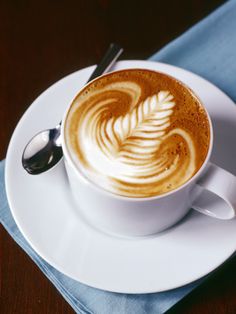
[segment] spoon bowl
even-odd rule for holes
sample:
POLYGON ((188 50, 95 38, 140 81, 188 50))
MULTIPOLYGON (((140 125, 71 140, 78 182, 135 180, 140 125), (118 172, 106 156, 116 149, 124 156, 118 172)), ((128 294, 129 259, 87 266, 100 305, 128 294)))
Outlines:
POLYGON ((63 155, 61 144, 61 129, 59 124, 58 126, 52 129, 45 130, 38 133, 32 138, 25 148, 22 157, 22 164, 24 168, 28 173, 33 174, 38 174, 42 172, 42 170, 47 171, 59 162, 63 155))

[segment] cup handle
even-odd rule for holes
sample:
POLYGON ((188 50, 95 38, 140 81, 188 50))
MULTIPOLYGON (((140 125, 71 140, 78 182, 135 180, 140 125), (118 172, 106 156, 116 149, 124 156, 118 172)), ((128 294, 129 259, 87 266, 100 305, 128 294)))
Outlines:
POLYGON ((192 204, 192 208, 206 215, 225 220, 228 220, 234 218, 236 214, 236 177, 229 172, 219 167, 214 164, 210 163, 205 173, 197 183, 194 188, 194 200, 192 204))

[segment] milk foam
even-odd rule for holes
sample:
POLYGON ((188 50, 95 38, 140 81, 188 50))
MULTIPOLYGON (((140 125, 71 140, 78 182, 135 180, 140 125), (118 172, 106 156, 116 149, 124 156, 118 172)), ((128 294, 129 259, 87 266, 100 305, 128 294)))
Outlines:
POLYGON ((139 101, 141 93, 140 86, 136 83, 128 81, 124 82, 116 82, 94 91, 88 93, 83 100, 89 102, 82 114, 76 127, 76 140, 83 158, 78 158, 77 152, 71 148, 72 157, 82 171, 96 184, 111 192, 125 196, 142 197, 157 195, 168 191, 182 184, 192 177, 196 170, 195 155, 195 146, 189 133, 185 130, 178 127, 168 131, 175 105, 174 97, 169 91, 163 90, 148 96, 144 101, 139 101), (119 93, 124 94, 129 102, 125 111, 119 115, 112 115, 112 108, 119 100, 119 93))

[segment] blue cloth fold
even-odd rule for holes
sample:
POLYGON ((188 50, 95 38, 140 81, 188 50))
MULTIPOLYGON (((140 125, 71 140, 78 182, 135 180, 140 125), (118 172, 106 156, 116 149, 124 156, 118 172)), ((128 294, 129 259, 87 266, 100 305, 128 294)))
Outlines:
MULTIPOLYGON (((233 99, 236 100, 236 90, 235 86, 236 68, 236 61, 235 57, 236 45, 236 1, 232 0, 222 6, 178 38, 169 44, 151 57, 150 60, 155 61, 160 61, 182 67, 198 74, 206 78, 218 86, 233 99)), ((74 309, 76 313, 86 313, 103 314, 108 313, 119 314, 134 313, 139 314, 150 313, 163 313, 175 304, 202 282, 204 278, 196 282, 180 288, 166 292, 149 294, 135 295, 122 294, 107 292, 89 287, 74 280, 60 273, 41 258, 37 254, 30 246, 24 238, 17 227, 11 214, 7 201, 4 182, 4 160, 0 164, 0 221, 8 232, 13 238, 25 251, 32 259, 55 286, 62 295, 74 309)))

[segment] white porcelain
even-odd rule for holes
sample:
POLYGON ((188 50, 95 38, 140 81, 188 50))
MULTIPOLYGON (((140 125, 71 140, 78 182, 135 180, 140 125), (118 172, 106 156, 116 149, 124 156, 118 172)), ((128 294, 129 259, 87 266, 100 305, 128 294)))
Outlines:
MULTIPOLYGON (((133 293, 145 293, 162 291, 176 288, 191 282, 211 272, 233 254, 236 248, 236 219, 224 221, 205 216, 195 211, 191 211, 178 224, 155 236, 130 239, 112 236, 102 232, 87 223, 81 216, 72 199, 63 162, 50 171, 38 176, 31 176, 24 171, 21 165, 21 155, 26 143, 34 134, 43 129, 57 125, 71 100, 86 81, 94 67, 90 67, 72 74, 55 84, 37 98, 24 115, 17 126, 10 142, 6 160, 6 190, 12 214, 21 232, 36 252, 50 264, 63 273, 85 284, 102 289, 116 292, 133 293)), ((184 70, 165 64, 142 61, 122 61, 117 64, 117 69, 132 67, 148 67, 174 75, 194 89, 203 101, 212 119, 214 132, 214 144, 211 161, 236 175, 236 146, 231 144, 235 141, 236 127, 236 108, 232 100, 216 87, 202 78, 184 70)))
POLYGON ((67 115, 66 110, 62 124, 62 145, 66 169, 73 196, 80 212, 88 222, 106 232, 123 236, 144 236, 151 235, 164 230, 175 224, 187 214, 191 207, 196 208, 198 211, 216 218, 225 219, 231 219, 235 217, 236 209, 236 196, 234 191, 236 190, 236 180, 235 176, 220 168, 214 165, 209 166, 209 160, 212 152, 213 142, 213 132, 211 120, 208 113, 208 117, 210 128, 210 141, 208 153, 205 161, 196 174, 181 187, 159 196, 141 198, 123 197, 109 192, 99 187, 84 176, 72 160, 71 155, 65 143, 65 122, 67 115), (222 181, 226 182, 222 187, 222 181))

